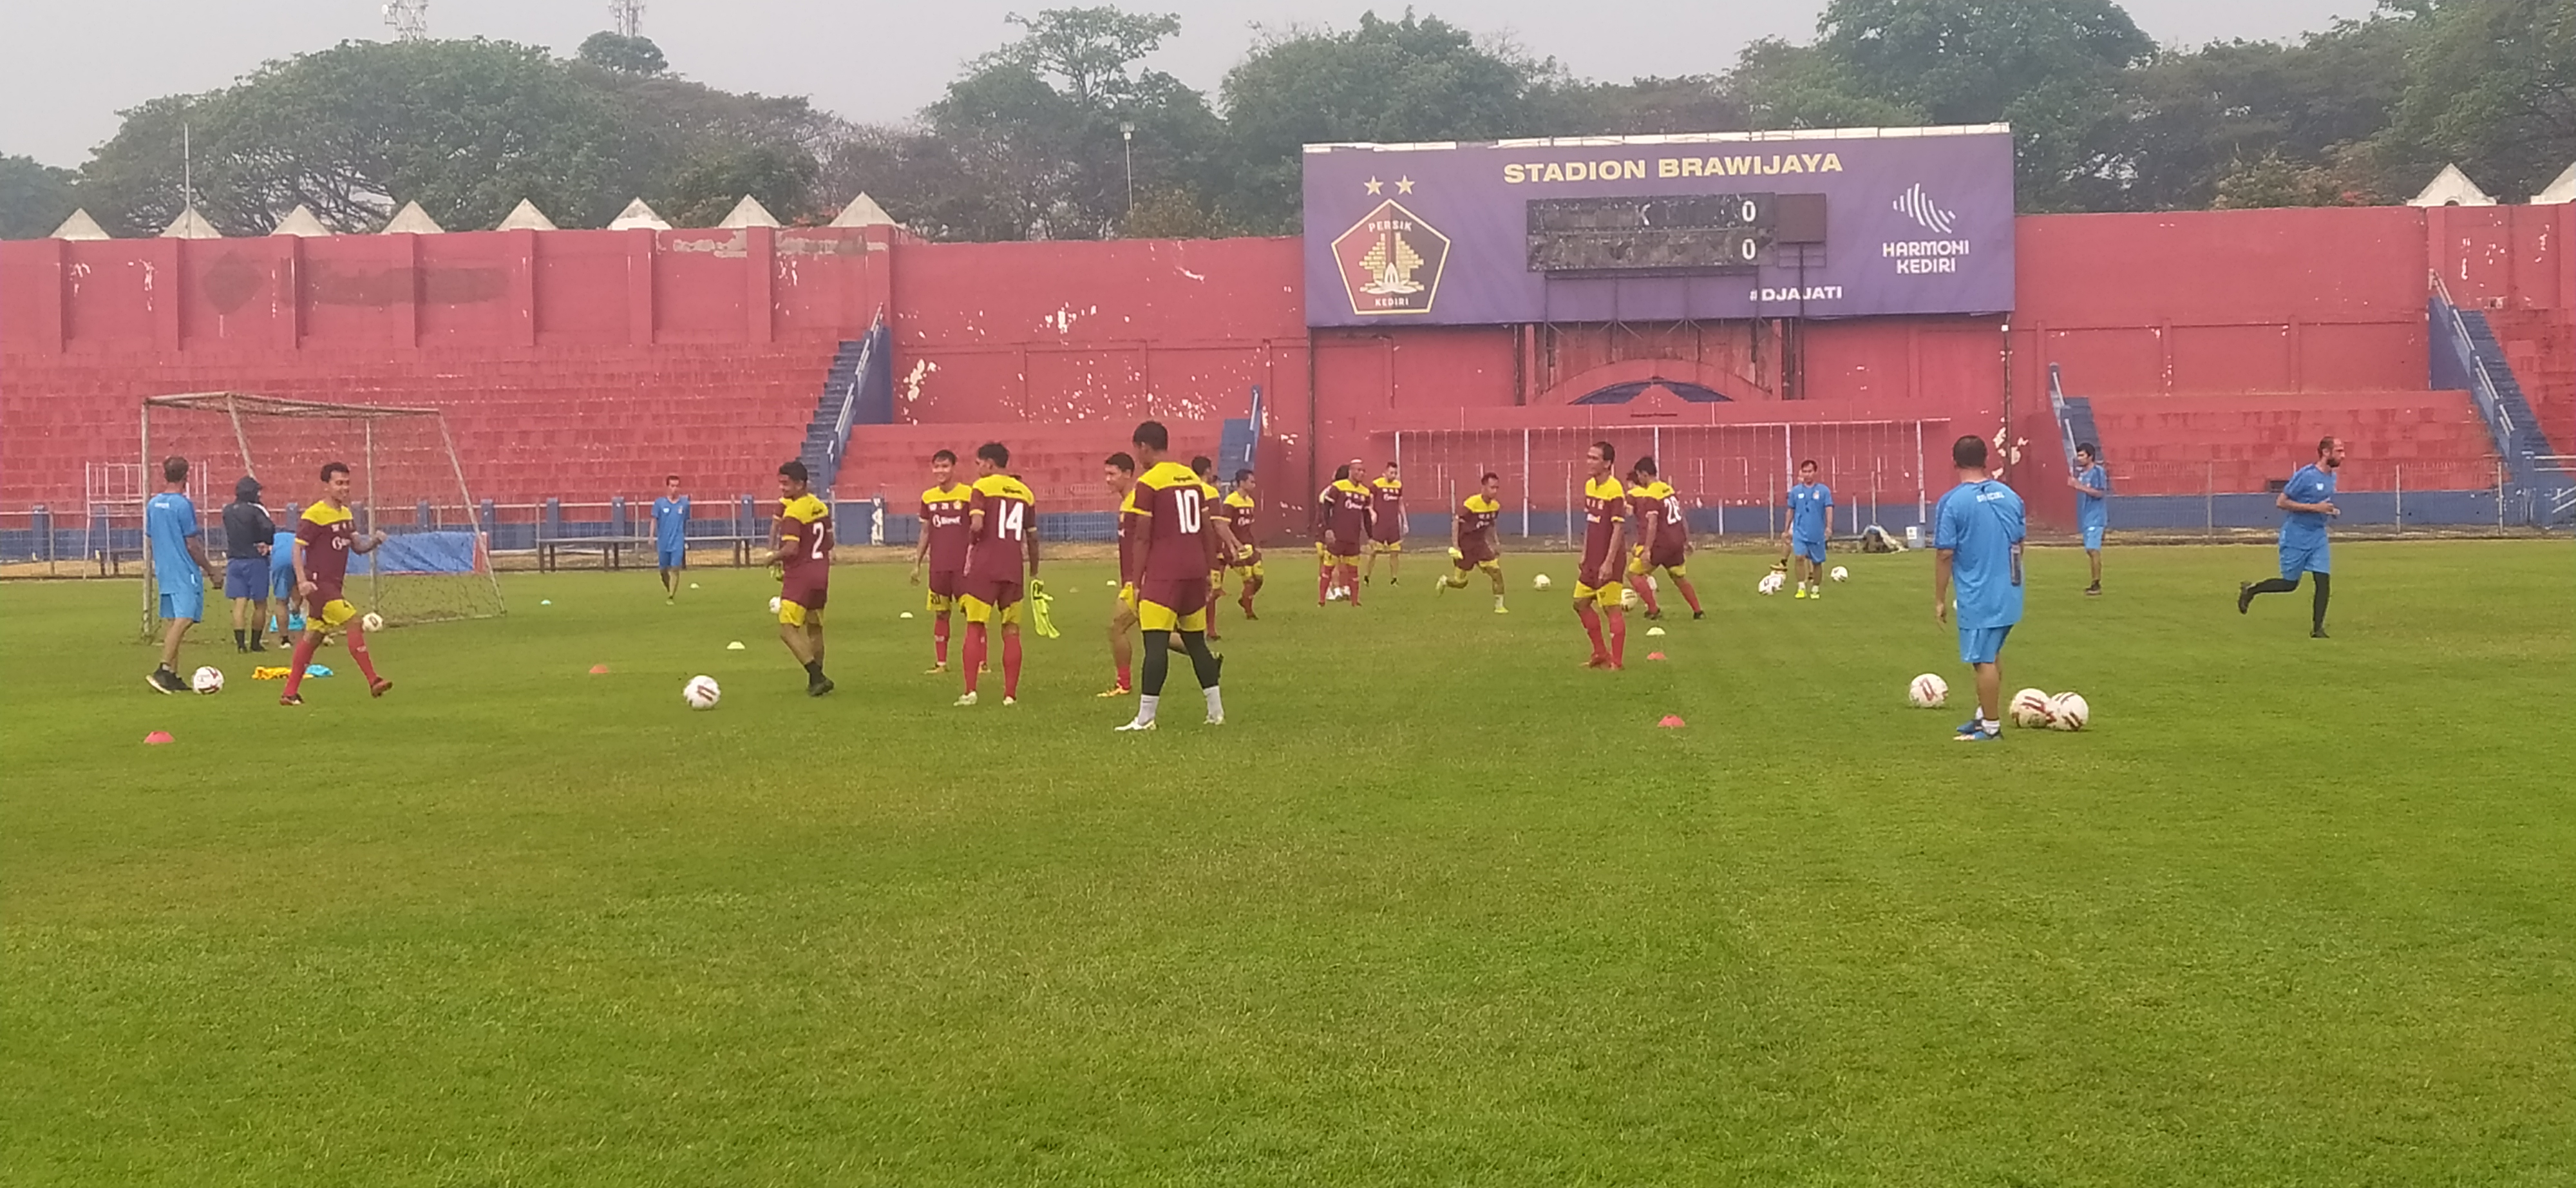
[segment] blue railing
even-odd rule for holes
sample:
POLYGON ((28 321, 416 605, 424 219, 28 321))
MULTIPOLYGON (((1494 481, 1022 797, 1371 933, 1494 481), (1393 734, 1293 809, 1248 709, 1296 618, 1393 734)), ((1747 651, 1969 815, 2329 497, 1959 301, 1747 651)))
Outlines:
POLYGON ((2478 411, 2489 428, 2497 452, 2520 478, 2527 478, 2529 450, 2523 432, 2505 406, 2493 376, 2476 351, 2470 331, 2438 272, 2428 274, 2431 291, 2428 314, 2433 348, 2431 354, 2431 383, 2437 387, 2458 387, 2469 391, 2478 411))

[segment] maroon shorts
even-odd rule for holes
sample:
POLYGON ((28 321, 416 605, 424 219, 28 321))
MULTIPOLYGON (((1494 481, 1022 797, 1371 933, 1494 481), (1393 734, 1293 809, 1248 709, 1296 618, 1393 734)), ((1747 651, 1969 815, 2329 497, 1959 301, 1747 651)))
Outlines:
POLYGON ((928 593, 943 598, 954 598, 959 596, 964 583, 961 570, 932 570, 929 576, 928 593))
POLYGON ((1665 547, 1660 546, 1649 550, 1647 565, 1649 569, 1676 567, 1684 565, 1686 561, 1686 550, 1678 546, 1665 547))
POLYGON ((1362 541, 1338 538, 1329 547, 1330 554, 1336 558, 1355 561, 1362 555, 1362 541))
POLYGON ((1452 560, 1455 567, 1462 570, 1471 569, 1479 565, 1492 562, 1498 559, 1498 554, 1491 551, 1482 551, 1470 548, 1461 550, 1462 555, 1452 560))
POLYGON ((1021 582, 969 577, 960 577, 957 586, 957 596, 975 598, 998 610, 1017 604, 1023 597, 1023 586, 1021 582))
POLYGON ((784 578, 779 596, 782 602, 792 602, 811 612, 825 609, 828 598, 828 579, 820 575, 810 575, 791 572, 784 578))
POLYGON ((1151 602, 1168 609, 1178 615, 1186 615, 1205 609, 1210 602, 1210 584, 1205 575, 1192 578, 1146 578, 1139 588, 1140 602, 1151 602))

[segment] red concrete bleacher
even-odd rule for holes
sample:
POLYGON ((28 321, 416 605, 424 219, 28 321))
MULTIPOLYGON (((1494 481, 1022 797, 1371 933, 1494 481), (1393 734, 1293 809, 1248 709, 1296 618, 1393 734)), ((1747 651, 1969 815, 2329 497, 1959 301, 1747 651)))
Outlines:
POLYGON ((2314 457, 2316 441, 2330 433, 2347 441, 2348 461, 2340 482, 2346 490, 2459 490, 2494 486, 2497 461, 2491 435, 2465 391, 2404 392, 2400 391, 2254 396, 2098 396, 2090 399, 2106 460, 2123 495, 2262 491, 2267 480, 2283 479, 2314 457))
POLYGON ((2534 407, 2553 454, 2576 454, 2576 323, 2571 323, 2564 311, 2545 309, 2488 310, 2485 314, 2529 403, 2534 407))
POLYGON ((768 494, 778 463, 795 456, 837 343, 823 341, 757 347, 726 344, 419 352, 316 350, 230 356, 190 351, 177 366, 171 356, 142 353, 129 362, 84 355, 14 358, 0 393, 0 416, 11 428, 0 446, 0 506, 77 505, 85 462, 133 461, 140 455, 140 399, 153 394, 228 389, 274 396, 442 409, 475 498, 516 504, 555 496, 582 501, 657 491, 666 472, 682 472, 692 489, 709 495, 768 494))

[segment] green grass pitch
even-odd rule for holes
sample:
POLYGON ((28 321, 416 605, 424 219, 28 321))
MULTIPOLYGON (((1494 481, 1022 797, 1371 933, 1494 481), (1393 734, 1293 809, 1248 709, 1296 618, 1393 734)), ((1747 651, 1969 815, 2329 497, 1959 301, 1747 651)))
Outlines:
POLYGON ((1928 555, 1840 556, 1855 576, 1819 604, 1752 595, 1762 558, 1699 556, 1711 617, 1630 639, 1630 672, 1584 673, 1565 557, 1511 557, 1511 615, 1493 616, 1481 588, 1435 596, 1429 555, 1357 610, 1315 608, 1305 555, 1280 549, 1262 622, 1224 618, 1229 725, 1205 729, 1183 664, 1160 733, 1112 735, 1133 703, 1104 701, 1103 565, 1052 568, 1064 638, 1031 642, 1022 706, 951 709, 955 679, 925 677, 928 623, 896 565, 835 573, 831 698, 812 702, 774 635, 758 571, 706 571, 669 607, 649 574, 510 575, 506 619, 388 631, 375 648, 397 691, 371 703, 353 673, 313 682, 293 712, 205 627, 186 659, 228 670, 221 696, 161 698, 144 689, 130 583, 0 586, 0 771, 0 1184, 207 1185, 2566 1185, 2576 1165, 2576 805, 2570 547, 2524 541, 2340 543, 2332 641, 2306 639, 2306 591, 2233 612, 2235 583, 2269 572, 2268 547, 2114 548, 2103 599, 2084 600, 2081 553, 2040 549, 2004 684, 2086 693, 2093 729, 1950 744, 1961 710, 1908 710, 1902 688, 1921 670, 1969 683, 1930 607, 1928 555), (688 712, 678 690, 700 671, 724 682, 718 710, 688 712))

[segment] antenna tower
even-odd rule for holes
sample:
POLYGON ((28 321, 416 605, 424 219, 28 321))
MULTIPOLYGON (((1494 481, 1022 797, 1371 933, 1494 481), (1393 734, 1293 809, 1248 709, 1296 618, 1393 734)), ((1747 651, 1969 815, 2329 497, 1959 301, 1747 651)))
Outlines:
POLYGON ((386 0, 381 10, 383 22, 394 29, 397 40, 404 41, 428 40, 428 0, 386 0))
POLYGON ((608 0, 614 30, 621 36, 631 38, 640 36, 641 19, 646 7, 642 0, 608 0))

